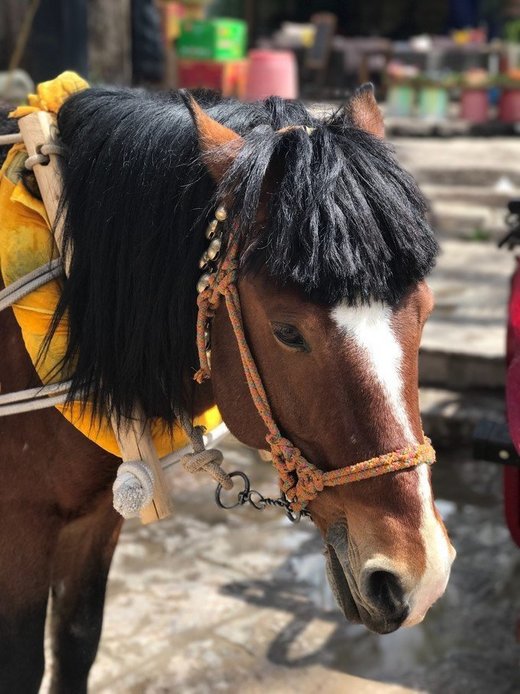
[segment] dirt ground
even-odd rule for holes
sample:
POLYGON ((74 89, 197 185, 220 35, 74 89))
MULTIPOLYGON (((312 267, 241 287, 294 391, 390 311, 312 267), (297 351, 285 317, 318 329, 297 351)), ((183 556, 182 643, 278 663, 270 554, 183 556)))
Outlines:
MULTIPOLYGON (((102 694, 210 694, 214 692, 344 692, 355 694, 396 694, 409 691, 436 694, 508 694, 519 691, 519 648, 514 636, 520 613, 520 551, 511 542, 501 514, 501 468, 471 460, 468 451, 440 452, 434 475, 438 503, 458 551, 447 593, 431 610, 422 625, 382 637, 369 632, 363 627, 348 624, 335 606, 325 578, 321 539, 308 520, 292 526, 278 511, 222 511, 214 505, 212 484, 179 471, 176 516, 146 528, 133 521, 126 523, 110 577, 101 648, 91 676, 91 692, 102 694)), ((275 492, 275 478, 269 466, 229 437, 224 447, 229 467, 241 465, 261 490, 275 492)))

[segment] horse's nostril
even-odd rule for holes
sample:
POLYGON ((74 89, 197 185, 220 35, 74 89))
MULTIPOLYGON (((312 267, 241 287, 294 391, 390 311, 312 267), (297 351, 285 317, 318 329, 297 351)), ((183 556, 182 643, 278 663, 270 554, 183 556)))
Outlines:
POLYGON ((404 615, 408 608, 404 599, 404 593, 399 578, 394 574, 385 570, 373 570, 366 573, 364 582, 365 588, 365 594, 373 605, 381 610, 385 615, 393 615, 397 618, 402 615, 404 615))

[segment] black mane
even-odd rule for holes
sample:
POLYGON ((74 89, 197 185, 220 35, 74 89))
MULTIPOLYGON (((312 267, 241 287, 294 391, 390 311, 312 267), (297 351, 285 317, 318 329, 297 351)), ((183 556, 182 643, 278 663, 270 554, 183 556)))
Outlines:
POLYGON ((187 374, 198 367, 195 346, 196 292, 199 259, 206 246, 205 229, 219 199, 232 192, 228 223, 238 230, 243 271, 265 268, 278 282, 296 282, 313 300, 329 304, 342 300, 352 303, 383 301, 393 304, 433 267, 438 245, 425 219, 426 204, 413 179, 400 167, 386 144, 351 125, 344 110, 323 121, 312 116, 301 103, 272 98, 261 103, 245 104, 200 92, 196 98, 209 115, 241 134, 246 142, 218 191, 201 162, 194 126, 188 111, 178 94, 153 95, 137 90, 93 88, 70 97, 59 113, 59 132, 70 152, 64 174, 65 244, 73 250, 71 270, 54 320, 69 312, 69 343, 63 366, 73 371, 73 397, 92 399, 97 409, 127 416, 138 399, 147 414, 173 422, 176 407, 189 407, 191 387, 187 374), (254 223, 266 171, 277 177, 267 199, 268 221, 263 228, 254 223), (315 129, 310 134, 303 128, 276 132, 293 124, 315 129))

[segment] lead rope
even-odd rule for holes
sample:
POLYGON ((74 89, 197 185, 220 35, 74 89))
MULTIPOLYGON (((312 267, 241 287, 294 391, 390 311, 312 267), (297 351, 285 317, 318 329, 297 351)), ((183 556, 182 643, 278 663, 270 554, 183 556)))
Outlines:
POLYGON ((184 410, 179 415, 179 419, 182 427, 189 438, 194 452, 185 454, 181 460, 182 465, 188 472, 193 473, 203 471, 209 473, 214 480, 226 490, 230 490, 233 486, 231 476, 222 469, 223 455, 221 451, 217 449, 206 449, 203 437, 205 431, 203 426, 193 426, 192 420, 184 410))

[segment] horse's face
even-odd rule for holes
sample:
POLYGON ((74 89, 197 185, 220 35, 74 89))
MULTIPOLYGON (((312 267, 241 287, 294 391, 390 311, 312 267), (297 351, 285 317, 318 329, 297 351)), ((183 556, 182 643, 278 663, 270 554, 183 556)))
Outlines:
MULTIPOLYGON (((412 288, 394 309, 380 304, 355 308, 341 304, 328 308, 309 301, 296 288, 280 288, 262 274, 240 281, 239 288, 247 337, 267 391, 277 424, 312 463, 324 470, 341 467, 422 441, 418 401, 417 362, 421 331, 433 305, 431 290, 424 282, 412 288)), ((429 467, 422 466, 322 491, 308 507, 326 542, 328 576, 334 593, 348 620, 360 621, 373 630, 382 633, 421 622, 430 605, 443 594, 455 553, 432 500, 429 467)), ((243 377, 242 368, 225 308, 220 308, 212 330, 213 383, 217 401, 228 426, 241 441, 265 449, 264 429, 253 405, 243 377)))
MULTIPOLYGON (((423 441, 418 400, 418 352, 422 329, 434 302, 424 281, 411 286, 396 306, 376 303, 354 307, 341 303, 331 307, 313 302, 304 292, 288 282, 275 282, 263 271, 240 277, 239 289, 246 335, 265 387, 278 427, 302 452, 309 461, 323 470, 340 468, 423 441)), ((328 574, 333 591, 347 618, 382 634, 420 622, 431 605, 444 591, 455 554, 433 502, 428 466, 422 465, 322 491, 308 507, 326 542, 328 574)), ((212 379, 215 397, 228 427, 243 442, 257 448, 266 448, 265 429, 249 393, 232 328, 222 301, 212 324, 212 379)), ((244 144, 240 136, 207 116, 194 102, 189 105, 198 131, 200 148, 209 171, 217 183, 224 178, 244 144)), ((381 115, 370 90, 363 89, 349 102, 347 115, 352 123, 379 139, 385 133, 381 115)), ((263 182, 264 197, 276 187, 276 165, 263 182)), ((256 218, 260 229, 266 222, 267 208, 260 195, 256 218)))

